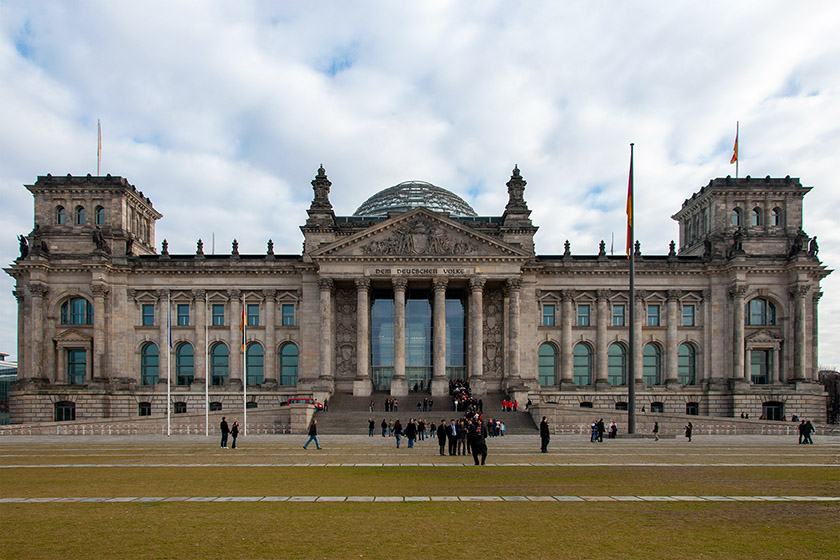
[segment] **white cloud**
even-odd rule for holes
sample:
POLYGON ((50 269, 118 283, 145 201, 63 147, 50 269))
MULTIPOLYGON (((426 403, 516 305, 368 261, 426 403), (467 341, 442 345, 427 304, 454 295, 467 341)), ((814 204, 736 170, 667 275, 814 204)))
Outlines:
MULTIPOLYGON (((314 4, 243 2, 7 2, 0 4, 0 186, 6 211, 0 245, 0 260, 9 264, 17 255, 16 235, 31 230, 32 200, 22 186, 40 175, 95 172, 96 119, 103 120, 103 172, 124 176, 150 197, 164 216, 157 228, 157 240, 168 238, 172 252, 192 252, 200 236, 208 250, 214 232, 217 251, 227 252, 234 237, 243 252, 262 252, 270 236, 279 252, 298 253, 315 170, 323 162, 333 183, 331 199, 338 214, 350 214, 371 194, 406 179, 426 180, 459 193, 483 215, 500 215, 507 199, 505 185, 515 163, 523 170, 540 254, 559 254, 568 238, 575 253, 595 253, 601 238, 623 248, 623 211, 630 141, 636 143, 638 236, 646 253, 665 253, 678 228, 670 218, 684 200, 712 178, 735 173, 729 161, 736 119, 741 121, 741 174, 799 177, 814 188, 805 201, 806 232, 820 236, 822 258, 829 266, 840 262, 840 236, 834 227, 840 177, 835 162, 840 142, 837 59, 840 52, 840 14, 829 1, 800 5, 777 1, 678 3, 651 1, 622 4, 607 2, 318 2, 314 4)), ((820 319, 822 362, 840 364, 840 280, 830 277, 823 284, 820 319)), ((16 315, 12 280, 0 278, 0 310, 7 319, 16 315)), ((0 349, 15 354, 14 320, 0 325, 0 349)))

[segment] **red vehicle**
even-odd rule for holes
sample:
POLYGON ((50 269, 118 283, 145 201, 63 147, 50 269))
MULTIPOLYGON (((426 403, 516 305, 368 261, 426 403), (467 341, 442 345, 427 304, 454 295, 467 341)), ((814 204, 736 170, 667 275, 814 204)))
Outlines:
POLYGON ((312 398, 302 397, 296 397, 292 398, 289 398, 284 405, 299 404, 306 404, 314 406, 317 411, 323 410, 323 404, 318 402, 312 398))

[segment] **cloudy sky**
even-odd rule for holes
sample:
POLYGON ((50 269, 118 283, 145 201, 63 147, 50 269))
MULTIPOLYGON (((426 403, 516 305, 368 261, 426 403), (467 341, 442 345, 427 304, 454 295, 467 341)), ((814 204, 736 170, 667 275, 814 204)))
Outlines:
MULTIPOLYGON (((740 176, 795 176, 814 189, 805 199, 805 231, 820 238, 822 260, 832 269, 840 264, 840 235, 835 214, 840 207, 840 11, 835 2, 743 1, 388 2, 108 1, 0 1, 0 192, 3 210, 0 261, 5 266, 18 257, 17 235, 32 230, 32 197, 24 187, 41 175, 96 173, 97 118, 102 122, 102 173, 124 176, 147 195, 164 216, 157 225, 157 240, 168 239, 171 253, 194 253, 197 238, 225 254, 236 237, 242 253, 262 253, 271 237, 277 253, 300 253, 313 176, 322 162, 332 183, 331 200, 338 215, 349 215, 373 193, 405 180, 425 180, 461 194, 481 215, 500 215, 507 200, 506 184, 515 163, 528 183, 524 196, 533 210, 538 254, 558 254, 567 238, 575 254, 596 254, 600 239, 624 245, 626 183, 630 141, 636 143, 637 233, 643 252, 663 254, 679 232, 671 216, 689 196, 712 178, 736 174, 730 159, 736 124, 740 120, 740 176)), ((824 280, 820 310, 821 364, 840 364, 840 275, 824 280)), ((0 350, 16 355, 14 281, 4 273, 0 282, 0 350)))

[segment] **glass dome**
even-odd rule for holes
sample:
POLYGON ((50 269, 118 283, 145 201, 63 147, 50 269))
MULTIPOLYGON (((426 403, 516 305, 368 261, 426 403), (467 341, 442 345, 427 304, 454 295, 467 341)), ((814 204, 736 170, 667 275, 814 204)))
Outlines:
POLYGON ((457 195, 447 190, 429 183, 420 181, 407 181, 383 190, 373 195, 360 206, 353 215, 359 217, 385 217, 390 212, 405 212, 415 208, 422 207, 435 211, 442 211, 447 212, 454 217, 473 217, 478 216, 470 205, 457 195))

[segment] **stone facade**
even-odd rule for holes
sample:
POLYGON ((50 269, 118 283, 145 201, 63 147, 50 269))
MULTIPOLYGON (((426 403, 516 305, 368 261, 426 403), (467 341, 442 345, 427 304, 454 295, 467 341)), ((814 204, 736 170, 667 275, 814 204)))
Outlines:
POLYGON ((629 260, 619 256, 573 254, 568 243, 558 255, 536 255, 524 179, 516 168, 508 182, 509 201, 500 217, 457 216, 419 206, 376 216, 336 216, 329 200, 330 181, 322 167, 312 182, 314 197, 303 227, 304 249, 301 255, 275 255, 270 241, 265 255, 240 254, 235 241, 230 255, 205 255, 200 240, 193 255, 169 255, 166 242, 155 252, 155 223, 161 216, 149 199, 121 177, 41 177, 28 188, 35 198, 35 228, 21 241, 21 256, 6 271, 17 281, 19 376, 9 399, 12 423, 64 420, 70 409, 78 421, 164 413, 170 371, 170 405, 192 413, 204 411, 206 389, 223 410, 236 410, 246 400, 257 406, 277 406, 292 396, 312 395, 321 400, 336 392, 366 395, 383 387, 395 396, 405 396, 419 369, 409 359, 418 342, 429 347, 428 363, 421 364, 423 387, 436 397, 448 393, 448 374, 468 378, 475 394, 507 393, 519 400, 616 409, 626 405, 627 375, 634 370, 637 404, 666 412, 730 417, 745 413, 825 418, 826 395, 817 381, 819 283, 830 272, 819 262, 817 244, 803 230, 802 199, 809 190, 796 179, 715 179, 692 196, 673 217, 680 223, 680 240, 667 255, 643 255, 637 246, 635 301, 628 298, 629 260), (372 305, 382 296, 394 302, 388 341, 393 361, 383 382, 379 363, 373 363, 372 305), (464 365, 453 363, 447 307, 451 295, 463 306, 464 365), (418 335, 405 303, 422 292, 427 300, 428 326, 418 335), (635 329, 635 348, 629 349, 629 328, 635 329))

